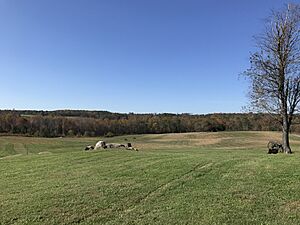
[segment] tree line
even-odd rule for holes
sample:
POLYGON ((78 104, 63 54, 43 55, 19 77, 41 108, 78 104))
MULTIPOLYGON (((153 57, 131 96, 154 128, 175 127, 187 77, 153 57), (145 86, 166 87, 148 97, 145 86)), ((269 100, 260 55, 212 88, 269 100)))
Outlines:
MULTIPOLYGON (((5 134, 13 134, 30 136, 45 137, 76 136, 108 136, 132 134, 167 133, 202 132, 233 131, 277 131, 281 130, 280 124, 276 123, 270 115, 261 113, 220 113, 203 115, 181 114, 172 114, 168 113, 160 114, 155 114, 113 113, 105 111, 92 111, 70 110, 48 111, 36 111, 24 110, 20 111, 12 110, 0 110, 0 133, 5 134)), ((300 126, 295 125, 292 129, 293 132, 300 132, 300 126)))

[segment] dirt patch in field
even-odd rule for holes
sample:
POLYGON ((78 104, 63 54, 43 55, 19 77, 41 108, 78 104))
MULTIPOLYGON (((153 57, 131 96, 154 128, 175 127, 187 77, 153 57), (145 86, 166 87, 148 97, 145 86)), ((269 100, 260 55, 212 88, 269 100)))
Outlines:
MULTIPOLYGON (((200 132, 198 133, 188 133, 166 134, 157 134, 147 135, 145 139, 141 140, 138 140, 134 143, 136 148, 143 149, 176 149, 185 148, 202 147, 206 147, 210 146, 216 149, 237 149, 260 148, 265 148, 270 140, 281 141, 281 132, 227 132, 205 133, 200 132)), ((300 145, 300 137, 298 137, 291 135, 291 145, 300 145)))
POLYGON ((282 207, 284 211, 288 213, 293 212, 299 212, 300 210, 300 200, 296 201, 291 201, 287 203, 282 207))
POLYGON ((158 142, 169 143, 176 142, 180 143, 181 141, 183 144, 187 144, 206 145, 210 145, 215 144, 221 141, 223 138, 218 137, 218 135, 211 134, 207 133, 188 133, 184 134, 180 133, 181 134, 163 134, 161 138, 154 140, 158 142))
POLYGON ((175 134, 163 134, 151 135, 147 136, 147 140, 146 140, 142 142, 137 142, 136 145, 137 148, 157 149, 164 148, 183 148, 203 146, 212 145, 219 143, 224 138, 218 136, 217 134, 209 133, 179 133, 175 134))
POLYGON ((53 154, 51 152, 45 151, 44 152, 40 152, 37 154, 41 155, 48 154, 53 154))

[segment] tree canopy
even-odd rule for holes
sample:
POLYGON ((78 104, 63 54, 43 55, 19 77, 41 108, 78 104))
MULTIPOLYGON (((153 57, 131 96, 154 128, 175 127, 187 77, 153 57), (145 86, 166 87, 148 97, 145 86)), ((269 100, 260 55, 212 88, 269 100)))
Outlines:
POLYGON ((300 100, 300 29, 300 9, 299 5, 289 5, 281 11, 274 11, 266 22, 265 31, 255 38, 258 50, 250 56, 251 67, 244 73, 250 78, 251 84, 250 93, 251 105, 257 110, 263 112, 267 112, 271 115, 278 121, 282 128, 283 135, 282 142, 286 153, 291 153, 291 149, 289 143, 289 135, 295 112, 299 111, 298 104, 300 100))

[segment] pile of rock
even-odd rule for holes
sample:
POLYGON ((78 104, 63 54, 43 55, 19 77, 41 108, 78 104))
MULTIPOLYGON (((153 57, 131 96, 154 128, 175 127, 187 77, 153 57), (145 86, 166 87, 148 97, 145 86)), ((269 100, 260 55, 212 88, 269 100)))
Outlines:
POLYGON ((86 151, 99 149, 106 149, 119 148, 127 150, 131 150, 138 151, 138 149, 134 148, 131 143, 127 143, 125 146, 125 144, 113 143, 107 143, 103 141, 98 141, 95 146, 95 147, 90 145, 85 147, 85 149, 86 151))

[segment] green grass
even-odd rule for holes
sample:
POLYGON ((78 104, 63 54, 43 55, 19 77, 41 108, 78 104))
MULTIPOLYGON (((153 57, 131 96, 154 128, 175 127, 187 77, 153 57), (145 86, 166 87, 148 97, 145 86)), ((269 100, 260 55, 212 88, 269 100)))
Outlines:
POLYGON ((139 152, 118 150, 83 152, 84 145, 96 143, 97 138, 58 138, 52 139, 16 137, 0 137, 0 218, 0 224, 164 224, 300 224, 300 137, 292 136, 292 148, 296 154, 290 155, 281 154, 275 155, 266 155, 266 146, 268 139, 280 139, 280 133, 264 132, 223 132, 219 133, 205 133, 162 135, 138 135, 109 138, 105 140, 113 142, 131 142, 141 150, 139 152))

